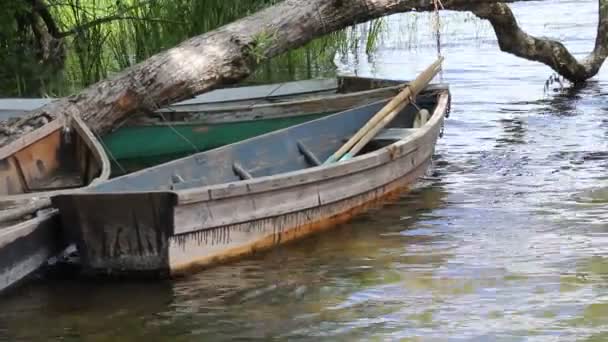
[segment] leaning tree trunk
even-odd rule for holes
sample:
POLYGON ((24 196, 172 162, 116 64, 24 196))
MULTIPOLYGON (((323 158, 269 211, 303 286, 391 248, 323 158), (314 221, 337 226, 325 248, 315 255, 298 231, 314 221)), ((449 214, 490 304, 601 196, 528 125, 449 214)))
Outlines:
MULTIPOLYGON (((223 84, 238 82, 249 75, 260 61, 304 44, 314 38, 348 26, 392 13, 434 9, 433 0, 286 0, 252 15, 210 32, 190 39, 173 48, 158 54, 126 70, 112 78, 95 84, 74 95, 57 100, 17 120, 13 120, 0 125, 0 146, 5 145, 21 135, 38 127, 60 115, 80 115, 95 133, 103 135, 137 110, 148 111, 208 91, 223 84)), ((520 30, 507 6, 495 0, 442 0, 444 8, 460 10, 470 10, 482 18, 490 20, 498 36, 501 48, 513 53, 548 64, 559 72, 563 59, 550 57, 564 50, 548 48, 526 54, 524 50, 529 49, 531 39, 541 40, 529 36, 520 30), (511 40, 521 44, 506 44, 511 40)), ((595 49, 599 52, 588 59, 596 68, 583 68, 585 79, 592 76, 587 70, 597 71, 605 57, 604 49, 595 49)), ((597 45, 605 46, 606 29, 602 18, 598 31, 597 45)), ((601 7, 600 14, 603 19, 607 0, 599 0, 601 7)), ((573 58, 567 63, 579 63, 573 58)), ((514 2, 519 0, 507 0, 501 2, 514 2)))

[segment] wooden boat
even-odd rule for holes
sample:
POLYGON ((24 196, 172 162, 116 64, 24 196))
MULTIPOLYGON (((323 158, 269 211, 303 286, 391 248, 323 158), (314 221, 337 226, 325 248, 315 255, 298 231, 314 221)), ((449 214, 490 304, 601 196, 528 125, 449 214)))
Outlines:
POLYGON ((60 252, 65 245, 62 235, 57 210, 50 208, 49 196, 67 192, 109 179, 110 164, 101 146, 90 131, 79 118, 73 118, 68 121, 61 119, 55 120, 0 149, 0 291, 12 285, 37 269, 50 257, 60 252))
MULTIPOLYGON (((218 147, 272 131, 302 123, 333 113, 394 96, 403 87, 403 81, 398 81, 357 77, 340 77, 332 79, 308 80, 273 84, 237 87, 219 89, 147 114, 134 117, 120 127, 103 137, 102 142, 112 161, 116 160, 118 165, 113 165, 113 172, 122 169, 128 172, 151 166, 188 155, 218 147)), ((4 110, 5 116, 13 108, 20 108, 12 114, 23 113, 23 109, 29 106, 41 105, 51 100, 43 99, 0 99, 0 115, 4 110)))
POLYGON ((59 209, 64 226, 78 248, 84 273, 95 274, 172 276, 256 252, 332 226, 405 189, 422 176, 430 163, 449 103, 449 92, 445 86, 425 91, 416 97, 416 105, 407 105, 383 132, 367 144, 361 154, 347 161, 324 165, 320 161, 325 160, 377 112, 387 102, 381 101, 177 160, 105 182, 79 193, 54 196, 51 202, 59 209), (429 121, 420 128, 412 128, 419 107, 427 109, 431 114, 429 121))

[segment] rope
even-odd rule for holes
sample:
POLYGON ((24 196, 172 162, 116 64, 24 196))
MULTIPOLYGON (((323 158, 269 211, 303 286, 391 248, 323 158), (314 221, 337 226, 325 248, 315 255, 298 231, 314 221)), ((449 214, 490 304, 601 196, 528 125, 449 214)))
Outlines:
MULTIPOLYGON (((148 103, 148 107, 154 110, 155 114, 159 115, 162 120, 171 131, 180 138, 192 147, 193 151, 196 153, 202 152, 197 146, 197 145, 190 140, 185 136, 178 131, 171 122, 173 122, 166 118, 162 112, 160 112, 161 106, 155 101, 145 92, 139 92, 145 94, 145 99, 148 103)), ((285 85, 285 83, 281 83, 269 91, 266 95, 257 101, 255 101, 248 107, 252 107, 256 105, 261 101, 269 98, 280 89, 285 85)), ((171 106, 169 106, 164 109, 171 111, 173 113, 179 112, 171 106)), ((141 89, 144 89, 138 81, 139 80, 134 80, 137 86, 141 89)), ((122 167, 114 157, 114 160, 120 168, 124 171, 122 167)))
MULTIPOLYGON (((171 121, 167 120, 165 116, 158 110, 161 109, 160 105, 155 101, 149 95, 141 85, 138 80, 134 80, 136 84, 142 91, 139 92, 144 94, 146 102, 148 102, 147 107, 153 109, 155 113, 159 115, 163 121, 171 131, 188 144, 189 144, 196 153, 200 152, 197 146, 190 140, 178 131, 171 123, 171 121)), ((176 112, 173 108, 169 107, 168 109, 176 112)))
POLYGON ((123 175, 127 173, 126 170, 119 162, 107 146, 104 141, 100 135, 93 131, 94 136, 95 135, 97 139, 103 147, 107 154, 118 167, 123 175))
MULTIPOLYGON (((441 1, 442 0, 433 0, 434 8, 434 17, 433 24, 435 32, 436 44, 437 54, 437 58, 440 58, 442 56, 441 47, 441 24, 439 10, 443 10, 445 9, 441 1)), ((440 81, 443 82, 443 68, 441 68, 440 73, 440 81)))
MULTIPOLYGON (((156 111, 156 112, 166 124, 173 132, 175 134, 191 146, 196 153, 197 153, 201 152, 195 144, 177 130, 171 123, 171 121, 167 120, 163 114, 161 113, 163 112, 156 111)), ((170 108, 173 112, 177 112, 174 109, 170 108)))

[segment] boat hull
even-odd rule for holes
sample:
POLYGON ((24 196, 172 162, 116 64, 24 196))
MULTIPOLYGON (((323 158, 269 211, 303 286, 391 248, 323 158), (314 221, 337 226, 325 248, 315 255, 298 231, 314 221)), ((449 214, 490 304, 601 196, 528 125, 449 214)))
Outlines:
POLYGON ((59 216, 55 209, 50 212, 44 213, 37 217, 12 226, 0 229, 0 292, 15 286, 24 280, 48 260, 49 258, 58 254, 67 246, 62 236, 60 227, 59 216))
MULTIPOLYGON (((222 263, 248 256, 306 236, 314 233, 326 230, 348 221, 358 214, 364 212, 370 208, 395 199, 400 195, 408 191, 418 178, 424 174, 430 162, 430 158, 405 175, 376 188, 366 190, 354 196, 316 207, 283 215, 263 218, 248 222, 173 236, 169 240, 168 265, 171 276, 178 276, 186 274, 222 263)), ((195 214, 182 209, 181 214, 191 216, 195 214)))
POLYGON ((430 163, 450 99, 446 93, 441 96, 429 124, 412 135, 357 158, 331 166, 323 166, 281 175, 205 188, 187 188, 183 190, 139 192, 105 192, 53 197, 53 204, 60 209, 64 225, 75 234, 72 238, 76 241, 85 273, 110 275, 114 274, 176 276, 247 255, 332 227, 367 209, 408 189, 423 175, 430 163))
POLYGON ((110 164, 101 146, 92 133, 79 118, 73 118, 67 123, 56 120, 23 136, 0 149, 0 161, 3 166, 0 175, 4 182, 0 188, 0 291, 14 285, 42 266, 48 258, 59 253, 66 244, 63 239, 58 210, 49 209, 50 203, 49 197, 55 194, 74 192, 108 179, 110 174, 110 164), (69 130, 63 129, 70 126, 69 130))

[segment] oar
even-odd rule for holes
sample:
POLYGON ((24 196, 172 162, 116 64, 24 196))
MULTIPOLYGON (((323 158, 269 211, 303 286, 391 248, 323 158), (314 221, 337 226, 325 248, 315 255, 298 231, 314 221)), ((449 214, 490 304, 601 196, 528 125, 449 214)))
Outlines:
POLYGON ((425 88, 428 84, 440 70, 443 57, 441 57, 428 67, 414 80, 379 111, 352 137, 336 152, 326 160, 324 164, 332 163, 338 160, 354 146, 360 140, 368 134, 372 128, 382 121, 384 117, 390 114, 397 109, 401 107, 398 111, 402 110, 406 105, 410 103, 410 99, 416 96, 421 90, 425 88))
MULTIPOLYGON (((407 106, 407 103, 403 102, 403 103, 390 113, 386 116, 375 126, 360 140, 355 145, 352 149, 343 156, 339 161, 343 161, 348 160, 354 157, 360 150, 364 148, 367 143, 383 128, 393 120, 397 114, 407 106)), ((425 118, 429 116, 427 109, 422 109, 417 113, 417 117, 425 118)), ((420 122, 424 122, 423 118, 420 122)))

